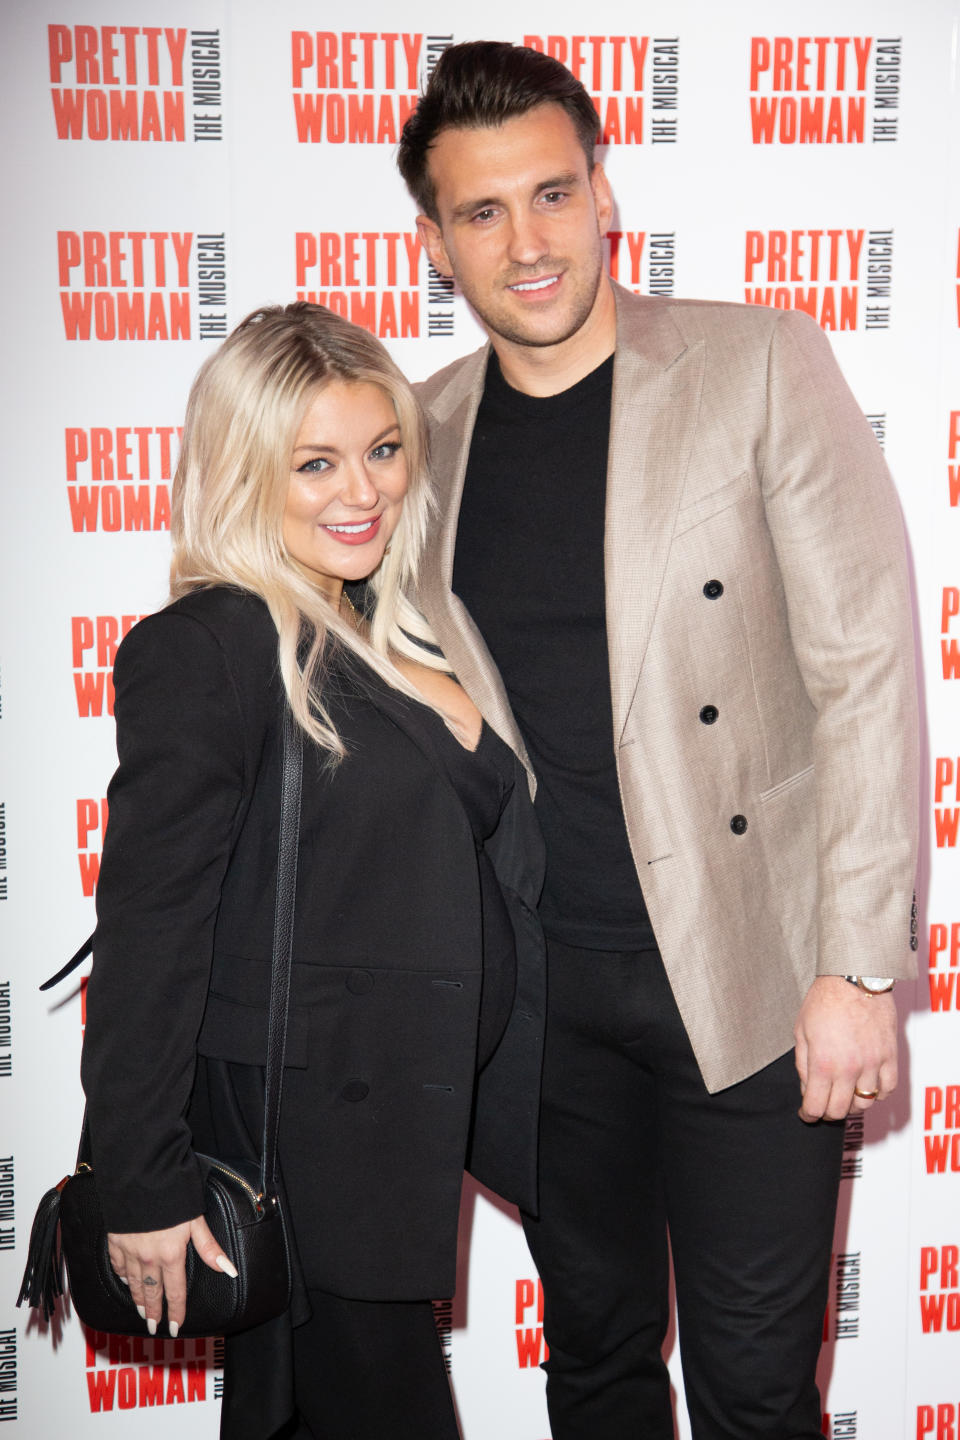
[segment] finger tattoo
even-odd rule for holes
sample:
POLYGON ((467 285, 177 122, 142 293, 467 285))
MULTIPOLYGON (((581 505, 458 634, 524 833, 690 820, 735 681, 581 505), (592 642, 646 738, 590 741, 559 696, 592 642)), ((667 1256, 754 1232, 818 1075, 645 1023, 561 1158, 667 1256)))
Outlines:
POLYGON ((142 1284, 149 1286, 154 1286, 158 1284, 157 1278, 147 1276, 143 1278, 142 1284))

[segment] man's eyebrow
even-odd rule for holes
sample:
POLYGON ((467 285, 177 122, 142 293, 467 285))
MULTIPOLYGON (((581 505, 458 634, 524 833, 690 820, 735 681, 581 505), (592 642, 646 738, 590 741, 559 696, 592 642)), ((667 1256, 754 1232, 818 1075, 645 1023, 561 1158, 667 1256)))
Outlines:
POLYGON ((451 219, 458 220, 468 218, 472 213, 495 205, 500 202, 493 196, 483 199, 472 199, 455 206, 451 213, 451 219))
MULTIPOLYGON (((497 196, 491 195, 486 197, 467 200, 454 207, 450 215, 453 220, 461 220, 478 211, 501 203, 497 196)), ((576 171, 569 171, 546 179, 538 183, 535 189, 535 194, 559 188, 569 188, 582 184, 582 178, 576 171)))

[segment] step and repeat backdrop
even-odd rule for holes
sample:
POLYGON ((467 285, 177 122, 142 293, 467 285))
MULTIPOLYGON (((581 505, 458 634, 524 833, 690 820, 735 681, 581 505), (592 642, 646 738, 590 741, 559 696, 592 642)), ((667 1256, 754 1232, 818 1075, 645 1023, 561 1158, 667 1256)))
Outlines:
MULTIPOLYGON (((825 1434, 836 1440, 957 1440, 960 1435, 960 638, 960 192, 957 187, 960 0, 731 0, 721 7, 701 0, 597 0, 587 15, 573 0, 488 0, 481 10, 438 0, 273 0, 4 0, 0 13, 4 145, 3 471, 0 676, 0 1418, 14 1438, 131 1436, 215 1437, 223 1372, 218 1342, 135 1342, 86 1331, 67 1306, 47 1328, 14 1307, 36 1199, 72 1167, 82 1108, 77 1068, 84 1020, 82 980, 41 996, 37 988, 92 929, 107 782, 114 764, 112 664, 121 636, 165 600, 171 488, 187 388, 203 357, 256 305, 302 297, 328 304, 381 336, 411 378, 421 378, 482 342, 464 301, 427 263, 393 158, 399 131, 437 57, 454 41, 494 37, 539 47, 567 64, 595 96, 618 210, 607 244, 610 273, 636 291, 807 309, 825 330, 897 479, 912 550, 926 733, 918 982, 897 987, 906 1038, 901 1089, 888 1104, 849 1124, 821 1371, 825 1434)), ((458 1296, 436 1307, 466 1440, 546 1440, 541 1291, 514 1211, 468 1185, 458 1296)), ((675 1330, 668 1340, 680 1436, 687 1436, 675 1330)))

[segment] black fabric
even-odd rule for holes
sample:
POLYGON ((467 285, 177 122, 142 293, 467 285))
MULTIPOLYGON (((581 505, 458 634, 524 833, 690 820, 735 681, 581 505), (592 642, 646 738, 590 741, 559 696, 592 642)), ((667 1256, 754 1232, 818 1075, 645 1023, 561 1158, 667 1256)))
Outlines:
POLYGON ((706 1091, 657 952, 600 954, 551 942, 548 948, 550 982, 544 1072, 540 1218, 523 1220, 528 1244, 544 1283, 547 1390, 553 1440, 674 1440, 671 1387, 661 1350, 670 1314, 667 1231, 672 1252, 686 1396, 694 1440, 818 1440, 822 1414, 814 1376, 821 1339, 844 1131, 843 1123, 806 1126, 799 1118, 800 1090, 792 1051, 740 1083, 713 1095, 706 1091))
POLYGON ((539 781, 535 804, 547 847, 547 871, 540 913, 546 933, 578 945, 602 949, 645 948, 654 940, 626 834, 614 759, 603 569, 604 508, 613 365, 612 357, 566 392, 539 398, 513 390, 504 380, 493 352, 474 429, 457 533, 453 587, 476 621, 499 668, 539 781))
MULTIPOLYGON (((434 713, 386 686, 357 662, 340 657, 323 692, 349 752, 336 768, 310 745, 305 755, 291 1002, 279 1144, 280 1178, 290 1235, 299 1251, 291 1311, 280 1320, 229 1340, 222 1434, 230 1440, 263 1440, 291 1414, 298 1366, 351 1348, 365 1317, 382 1315, 403 1359, 389 1361, 390 1340, 371 1347, 371 1364, 392 1367, 395 1400, 418 1416, 407 1392, 420 1372, 442 1377, 425 1395, 425 1412, 439 1415, 435 1436, 457 1435, 428 1302, 454 1291, 459 1198, 465 1157, 480 1179, 536 1208, 536 1136, 544 998, 544 949, 534 916, 543 854, 521 765, 494 737, 484 737, 482 754, 467 755, 434 713), (481 866, 492 865, 517 948, 498 951, 493 992, 480 1015, 483 932, 481 866), (504 1035, 477 1078, 477 1035, 488 1026, 504 1035), (450 774, 474 768, 466 805, 450 774), (326 1300, 317 1326, 311 1321, 307 1287, 326 1300), (343 1315, 345 1335, 324 1329, 343 1315), (312 1340, 294 1338, 312 1324, 312 1340)), ((136 626, 119 651, 115 668, 120 767, 111 785, 83 1060, 92 1151, 110 1229, 162 1229, 200 1212, 195 1148, 239 1156, 259 1154, 279 814, 281 686, 276 672, 276 633, 263 602, 241 592, 213 589, 192 595, 136 626)), ((351 1434, 311 1423, 308 1434, 351 1434)), ((313 1386, 322 1419, 324 1387, 313 1386)))
POLYGON ((516 943, 510 917, 485 844, 498 825, 505 804, 514 787, 514 758, 508 746, 484 721, 477 749, 468 752, 433 713, 425 710, 423 718, 436 732, 439 725, 438 751, 470 821, 477 847, 483 938, 483 970, 476 1064, 480 1070, 494 1054, 510 1017, 516 989, 516 943))
MULTIPOLYGON (((296 928, 280 1159, 305 1276, 311 1286, 367 1300, 432 1298, 454 1290, 459 1191, 471 1128, 482 1180, 494 1177, 511 1197, 535 1207, 536 1115, 542 1023, 543 955, 531 923, 538 842, 524 782, 514 785, 489 846, 522 949, 518 1004, 474 1104, 482 942, 476 842, 461 802, 410 722, 415 704, 343 666, 327 697, 348 742, 348 760, 333 770, 315 750, 305 756, 296 928)), ((93 1156, 107 1224, 116 1232, 155 1229, 185 1221, 202 1209, 187 1111, 197 1056, 257 1067, 264 1060, 279 813, 279 703, 275 631, 263 603, 235 591, 198 592, 137 626, 123 643, 115 666, 120 767, 110 789, 111 816, 104 849, 83 1061, 93 1156)))
POLYGON ((427 1301, 392 1304, 350 1301, 313 1290, 310 1294, 312 1320, 293 1332, 297 1420, 276 1440, 459 1440, 459 1430, 431 1304, 427 1301))

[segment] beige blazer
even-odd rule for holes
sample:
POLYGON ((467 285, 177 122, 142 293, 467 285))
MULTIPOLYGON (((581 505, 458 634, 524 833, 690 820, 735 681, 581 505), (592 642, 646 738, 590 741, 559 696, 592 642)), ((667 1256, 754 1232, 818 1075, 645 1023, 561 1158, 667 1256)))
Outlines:
MULTIPOLYGON (((607 488, 605 555, 608 641, 616 760, 631 848, 667 972, 706 1083, 712 1092, 746 1077, 790 1048, 798 1008, 816 973, 912 976, 911 917, 918 825, 915 665, 903 527, 896 495, 872 432, 838 370, 827 338, 806 314, 755 307, 634 297, 616 286, 618 324, 607 488)), ((432 463, 441 514, 438 538, 424 564, 421 605, 459 678, 492 725, 527 760, 504 690, 480 635, 451 586, 459 502, 488 353, 486 348, 447 367, 418 388, 432 434, 432 463)))

